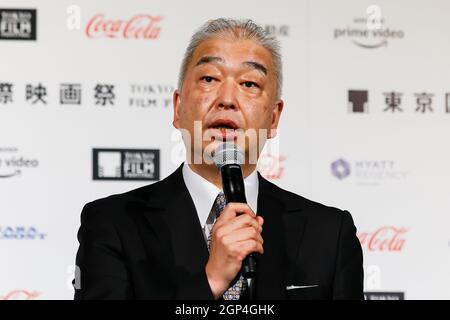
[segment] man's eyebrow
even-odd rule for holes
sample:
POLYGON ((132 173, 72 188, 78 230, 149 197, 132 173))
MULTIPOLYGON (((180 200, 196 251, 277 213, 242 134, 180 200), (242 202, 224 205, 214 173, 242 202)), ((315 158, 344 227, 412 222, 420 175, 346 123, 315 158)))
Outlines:
MULTIPOLYGON (((242 64, 248 67, 259 71, 265 75, 267 75, 268 72, 266 67, 262 64, 254 61, 246 61, 242 63, 242 64)), ((220 57, 216 56, 202 56, 198 61, 195 66, 198 66, 204 64, 215 62, 223 63, 224 59, 220 57)))
POLYGON ((223 62, 223 59, 221 57, 213 56, 204 56, 199 59, 195 66, 197 66, 208 63, 215 62, 223 62))
POLYGON ((261 72, 265 75, 267 75, 267 68, 263 65, 260 63, 253 61, 244 61, 243 64, 253 69, 255 69, 261 72))

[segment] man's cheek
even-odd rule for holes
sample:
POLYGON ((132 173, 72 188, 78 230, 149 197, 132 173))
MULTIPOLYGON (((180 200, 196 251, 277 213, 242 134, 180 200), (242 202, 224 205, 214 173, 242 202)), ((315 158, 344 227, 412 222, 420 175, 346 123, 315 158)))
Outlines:
POLYGON ((203 94, 199 95, 193 94, 189 97, 189 103, 186 108, 188 112, 189 112, 197 114, 202 114, 203 110, 207 110, 209 105, 212 103, 213 99, 214 98, 210 96, 212 95, 203 94))
POLYGON ((209 106, 213 100, 213 99, 212 95, 208 95, 204 94, 206 95, 202 95, 199 102, 200 104, 200 106, 209 106))
POLYGON ((179 119, 181 127, 190 130, 192 130, 193 124, 194 119, 196 118, 195 109, 190 105, 185 105, 180 111, 180 117, 179 119))

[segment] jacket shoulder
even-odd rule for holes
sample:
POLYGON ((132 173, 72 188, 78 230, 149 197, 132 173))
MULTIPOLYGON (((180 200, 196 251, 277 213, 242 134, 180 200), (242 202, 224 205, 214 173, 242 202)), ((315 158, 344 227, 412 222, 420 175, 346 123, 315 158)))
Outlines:
POLYGON ((311 218, 339 222, 342 218, 343 215, 351 215, 346 211, 332 206, 328 206, 324 204, 314 201, 290 191, 286 190, 263 178, 262 179, 263 190, 271 194, 284 204, 287 212, 298 212, 311 218))
POLYGON ((174 188, 174 183, 180 178, 178 170, 172 173, 172 174, 160 181, 144 186, 122 193, 115 194, 102 198, 97 199, 86 204, 83 209, 83 213, 88 211, 90 217, 96 216, 97 217, 102 217, 106 216, 110 219, 121 219, 124 215, 123 213, 127 211, 132 207, 142 207, 153 201, 161 201, 167 197, 170 192, 170 190, 174 188))

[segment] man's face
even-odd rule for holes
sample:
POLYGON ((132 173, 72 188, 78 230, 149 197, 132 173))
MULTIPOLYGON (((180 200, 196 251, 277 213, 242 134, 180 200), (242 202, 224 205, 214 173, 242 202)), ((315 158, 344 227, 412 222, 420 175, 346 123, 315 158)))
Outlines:
MULTIPOLYGON (((257 138, 256 145, 263 145, 267 139, 275 136, 279 118, 283 108, 283 102, 276 99, 276 79, 274 73, 271 55, 269 51, 252 40, 237 40, 217 37, 202 42, 194 53, 191 61, 187 68, 181 92, 177 90, 174 94, 174 116, 173 125, 179 129, 184 129, 189 133, 190 141, 185 140, 189 138, 183 135, 186 145, 190 146, 191 152, 202 152, 207 148, 211 150, 224 140, 235 142, 244 136, 245 132, 255 131, 257 138), (201 137, 197 131, 195 139, 202 139, 194 151, 194 121, 201 121, 201 137), (265 129, 267 134, 260 134, 261 129, 265 129), (201 138, 207 136, 206 142, 201 138)), ((247 134, 243 140, 247 160, 250 145, 256 146, 248 139, 253 134, 247 134)))

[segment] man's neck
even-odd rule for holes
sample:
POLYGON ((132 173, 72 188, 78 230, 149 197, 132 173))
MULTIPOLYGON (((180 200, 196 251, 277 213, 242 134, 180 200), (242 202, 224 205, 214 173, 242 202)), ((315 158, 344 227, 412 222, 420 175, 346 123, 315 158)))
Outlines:
MULTIPOLYGON (((193 171, 207 180, 213 184, 220 189, 222 189, 222 184, 219 170, 217 168, 215 165, 201 164, 194 164, 190 163, 192 164, 188 164, 192 171, 193 171)), ((241 166, 244 179, 248 176, 256 169, 256 164, 252 165, 249 164, 241 166)))

